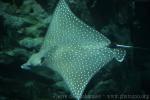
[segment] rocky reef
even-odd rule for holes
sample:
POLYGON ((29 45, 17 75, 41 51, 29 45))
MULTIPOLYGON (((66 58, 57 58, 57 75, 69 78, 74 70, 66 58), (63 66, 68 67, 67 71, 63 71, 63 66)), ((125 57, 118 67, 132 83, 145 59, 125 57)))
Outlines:
MULTIPOLYGON (((66 100, 65 96, 70 96, 70 93, 65 83, 60 75, 56 72, 43 66, 42 68, 37 68, 30 71, 26 70, 22 70, 20 67, 33 53, 38 52, 42 44, 47 30, 52 18, 53 12, 59 0, 0 0, 0 100, 62 100, 63 97, 66 100)), ((140 23, 136 17, 135 7, 135 3, 131 0, 70 0, 66 0, 74 14, 86 23, 102 33, 115 43, 119 44, 132 45, 135 43, 136 39, 131 37, 135 35, 134 31, 138 29, 142 31, 140 23)), ((106 99, 115 98, 114 94, 115 95, 125 94, 136 95, 140 95, 149 94, 149 87, 146 88, 144 85, 148 85, 150 82, 149 74, 150 70, 149 65, 150 65, 149 60, 150 60, 149 51, 140 51, 141 56, 137 50, 130 49, 124 63, 120 64, 113 62, 113 61, 104 68, 98 72, 88 85, 83 95, 96 95, 91 98, 84 98, 82 99, 89 100, 102 98, 102 100, 106 99), (147 60, 141 60, 140 57, 141 57, 147 60), (137 55, 138 59, 134 59, 137 55)), ((145 96, 148 98, 148 95, 145 96)))

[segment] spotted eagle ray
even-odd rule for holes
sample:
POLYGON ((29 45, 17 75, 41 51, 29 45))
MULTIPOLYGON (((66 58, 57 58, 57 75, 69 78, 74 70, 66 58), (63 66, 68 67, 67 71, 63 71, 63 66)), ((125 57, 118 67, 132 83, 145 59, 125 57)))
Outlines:
POLYGON ((126 51, 122 49, 116 48, 109 48, 111 41, 106 37, 102 34, 86 24, 77 17, 75 15, 71 10, 65 0, 60 0, 55 9, 52 20, 49 27, 43 44, 40 51, 36 54, 32 55, 30 59, 24 64, 21 67, 25 69, 29 69, 29 66, 36 66, 41 64, 41 60, 44 56, 45 57, 44 61, 47 67, 51 68, 58 72, 63 78, 68 86, 73 96, 78 100, 80 100, 84 91, 84 90, 92 77, 104 66, 108 63, 115 58, 116 58, 117 61, 121 62, 123 61, 126 54, 126 51))

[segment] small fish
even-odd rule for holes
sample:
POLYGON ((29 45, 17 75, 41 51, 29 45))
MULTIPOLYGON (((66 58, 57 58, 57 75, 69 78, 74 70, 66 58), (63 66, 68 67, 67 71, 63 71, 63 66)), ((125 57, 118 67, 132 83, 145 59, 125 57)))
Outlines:
POLYGON ((21 68, 26 69, 30 69, 29 66, 32 66, 41 65, 42 63, 41 59, 44 58, 44 63, 45 63, 47 67, 51 68, 58 72, 63 78, 68 86, 73 96, 78 100, 80 100, 84 91, 84 90, 92 77, 103 67, 112 60, 115 59, 119 62, 122 62, 124 59, 127 51, 121 48, 110 48, 111 41, 106 37, 102 34, 94 29, 83 22, 77 17, 74 15, 65 1, 66 0, 60 0, 54 12, 52 20, 47 32, 45 39, 40 51, 32 56, 31 57, 26 63, 21 66, 21 68))

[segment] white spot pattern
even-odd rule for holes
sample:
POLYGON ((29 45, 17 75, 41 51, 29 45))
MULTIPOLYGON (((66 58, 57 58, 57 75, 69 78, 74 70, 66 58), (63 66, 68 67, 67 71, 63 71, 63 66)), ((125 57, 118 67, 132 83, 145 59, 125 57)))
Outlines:
POLYGON ((52 66, 54 69, 60 73, 66 82, 72 93, 78 100, 80 99, 85 88, 88 83, 95 73, 115 57, 119 56, 120 59, 124 54, 123 55, 121 50, 117 50, 117 53, 120 53, 119 51, 121 51, 121 55, 117 54, 116 53, 113 49, 106 47, 110 44, 110 40, 100 33, 84 23, 72 13, 70 9, 64 0, 60 0, 60 1, 57 6, 53 15, 52 21, 49 27, 42 49, 48 48, 50 50, 55 48, 55 52, 48 52, 47 61, 48 66, 52 66))

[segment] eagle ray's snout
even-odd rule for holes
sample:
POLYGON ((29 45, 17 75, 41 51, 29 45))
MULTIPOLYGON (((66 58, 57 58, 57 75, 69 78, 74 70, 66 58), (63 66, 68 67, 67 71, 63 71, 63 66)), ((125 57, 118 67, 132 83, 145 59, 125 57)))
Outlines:
POLYGON ((26 70, 30 70, 31 69, 30 65, 29 65, 25 63, 26 64, 21 65, 21 68, 26 70))

